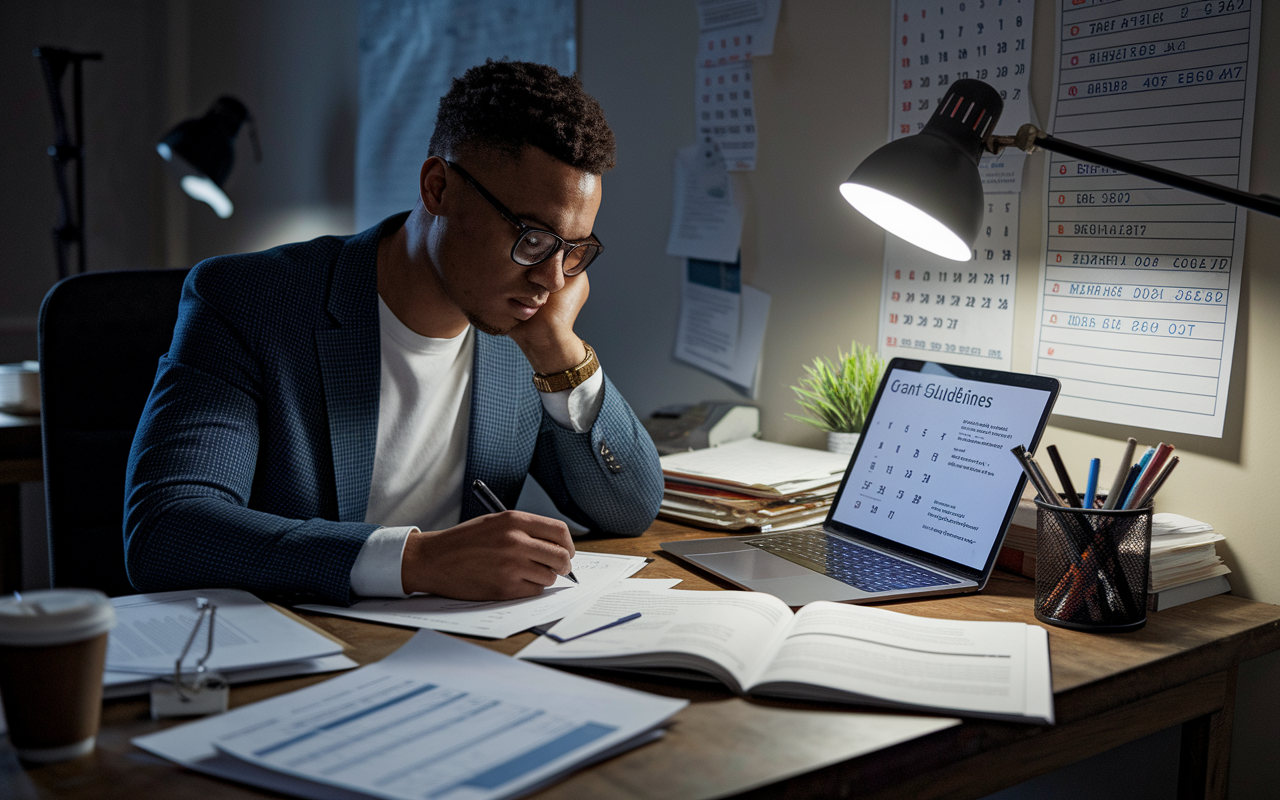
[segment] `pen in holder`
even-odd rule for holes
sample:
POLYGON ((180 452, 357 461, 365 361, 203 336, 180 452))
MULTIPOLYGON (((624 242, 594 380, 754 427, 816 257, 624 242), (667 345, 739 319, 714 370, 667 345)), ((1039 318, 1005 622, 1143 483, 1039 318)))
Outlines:
POLYGON ((1037 509, 1037 545, 1035 615, 1041 622, 1071 629, 1095 632, 1123 632, 1137 630, 1145 624, 1151 533, 1152 507, 1123 510, 1084 509, 1047 504, 1038 496, 1035 502, 1037 509))

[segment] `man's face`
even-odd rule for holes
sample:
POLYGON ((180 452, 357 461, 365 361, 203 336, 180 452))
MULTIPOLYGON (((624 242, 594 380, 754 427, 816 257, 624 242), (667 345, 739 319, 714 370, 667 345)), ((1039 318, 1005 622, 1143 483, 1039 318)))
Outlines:
MULTIPOLYGON (((540 264, 525 268, 511 260, 511 250, 520 232, 454 170, 444 166, 446 182, 440 212, 430 234, 429 247, 433 263, 446 294, 478 329, 491 334, 506 334, 519 323, 532 319, 556 292, 564 288, 563 254, 559 252, 540 264)), ((571 242, 589 238, 601 200, 601 177, 572 167, 533 147, 526 147, 519 160, 492 154, 486 156, 472 153, 457 156, 457 162, 478 182, 527 225, 548 230, 571 242)))

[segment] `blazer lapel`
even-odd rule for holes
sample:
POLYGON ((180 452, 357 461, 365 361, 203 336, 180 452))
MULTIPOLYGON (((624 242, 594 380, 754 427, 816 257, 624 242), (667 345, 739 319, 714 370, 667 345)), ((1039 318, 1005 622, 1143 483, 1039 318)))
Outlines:
POLYGON ((367 509, 376 449, 381 372, 376 270, 377 245, 384 227, 401 219, 393 217, 379 225, 347 240, 334 267, 327 309, 334 325, 315 331, 316 346, 323 385, 333 463, 339 520, 345 522, 363 522, 367 509))

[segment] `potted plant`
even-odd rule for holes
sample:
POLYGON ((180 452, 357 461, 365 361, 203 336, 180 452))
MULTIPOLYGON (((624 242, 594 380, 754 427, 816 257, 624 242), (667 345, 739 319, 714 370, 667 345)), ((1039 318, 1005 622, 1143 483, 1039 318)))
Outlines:
POLYGON ((838 351, 834 362, 824 358, 815 358, 813 365, 804 367, 807 375, 791 388, 797 395, 797 401, 807 414, 801 415, 791 414, 787 416, 828 432, 828 451, 850 455, 854 450, 883 373, 885 363, 874 350, 854 342, 849 355, 838 351))

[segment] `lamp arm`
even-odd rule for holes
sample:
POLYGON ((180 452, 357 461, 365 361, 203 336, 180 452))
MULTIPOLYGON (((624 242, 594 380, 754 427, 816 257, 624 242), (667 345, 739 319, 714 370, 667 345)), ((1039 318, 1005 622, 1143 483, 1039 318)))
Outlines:
POLYGON ((987 150, 997 154, 1006 146, 1012 145, 1029 153, 1041 148, 1167 185, 1271 215, 1280 217, 1280 199, 1267 195, 1253 194, 1197 178, 1110 154, 1103 151, 1065 141, 1041 131, 1033 125, 1028 124, 1021 127, 1016 136, 992 136, 987 143, 987 150))

